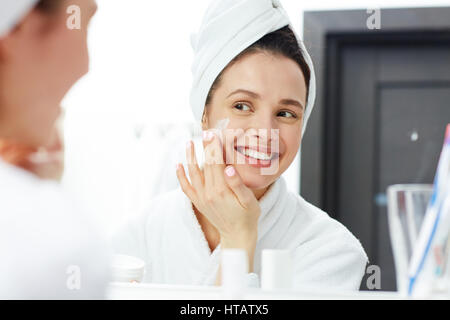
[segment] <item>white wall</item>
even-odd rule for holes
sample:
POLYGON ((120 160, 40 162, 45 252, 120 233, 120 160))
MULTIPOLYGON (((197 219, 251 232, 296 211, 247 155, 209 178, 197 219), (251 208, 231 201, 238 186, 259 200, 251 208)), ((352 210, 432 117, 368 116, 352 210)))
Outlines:
MULTIPOLYGON (((190 45, 190 33, 196 30, 209 1, 205 0, 152 1, 146 0, 98 0, 99 11, 92 23, 90 32, 91 72, 75 86, 63 103, 66 108, 66 122, 67 168, 64 182, 92 211, 94 216, 109 230, 123 217, 134 213, 156 191, 154 179, 161 170, 168 171, 167 188, 173 183, 174 163, 160 163, 162 156, 175 146, 161 144, 159 124, 170 123, 180 124, 171 128, 179 131, 181 136, 188 136, 185 123, 193 120, 189 106, 189 93, 191 80, 190 67, 192 56, 190 45), (146 127, 143 138, 139 141, 135 136, 135 128, 146 127)), ((301 32, 303 10, 386 7, 405 7, 450 5, 449 1, 402 1, 396 0, 374 1, 370 0, 318 1, 284 0, 283 4, 290 15, 296 29, 301 32)), ((294 191, 298 190, 299 165, 297 160, 285 175, 290 189, 294 191)))

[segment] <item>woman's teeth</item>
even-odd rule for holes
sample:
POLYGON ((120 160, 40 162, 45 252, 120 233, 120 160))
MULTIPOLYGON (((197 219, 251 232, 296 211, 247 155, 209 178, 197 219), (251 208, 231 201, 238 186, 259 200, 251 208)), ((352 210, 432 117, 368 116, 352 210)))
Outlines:
POLYGON ((255 150, 251 149, 244 149, 238 148, 238 151, 248 157, 250 157, 259 160, 271 160, 273 156, 266 153, 259 152, 255 150))

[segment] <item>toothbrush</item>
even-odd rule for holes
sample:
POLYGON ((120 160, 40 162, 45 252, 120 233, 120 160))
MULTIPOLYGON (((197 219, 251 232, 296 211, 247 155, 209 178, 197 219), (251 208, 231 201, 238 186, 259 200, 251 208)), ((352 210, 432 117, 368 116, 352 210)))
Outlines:
POLYGON ((433 242, 442 214, 442 208, 450 183, 449 184, 450 174, 450 123, 446 130, 444 145, 441 155, 434 184, 433 192, 421 230, 418 241, 411 260, 409 272, 409 284, 408 293, 410 297, 413 293, 418 279, 423 270, 433 242))

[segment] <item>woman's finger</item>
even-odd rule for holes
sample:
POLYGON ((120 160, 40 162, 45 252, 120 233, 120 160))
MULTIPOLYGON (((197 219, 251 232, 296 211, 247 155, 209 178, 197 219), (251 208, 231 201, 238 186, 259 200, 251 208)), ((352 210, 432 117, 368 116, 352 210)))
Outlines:
POLYGON ((243 182, 241 178, 236 170, 233 166, 227 166, 224 173, 226 183, 230 188, 236 196, 243 207, 246 208, 256 199, 253 193, 243 182))
POLYGON ((186 195, 192 202, 196 202, 196 192, 189 182, 186 176, 184 168, 182 164, 177 164, 176 169, 176 174, 180 184, 182 190, 186 195))
POLYGON ((204 185, 206 190, 210 190, 214 185, 214 177, 212 169, 213 161, 214 161, 213 154, 213 150, 210 143, 213 137, 213 135, 211 131, 204 131, 203 134, 204 157, 204 164, 203 168, 204 178, 205 184, 204 185))
POLYGON ((225 180, 223 172, 225 168, 225 164, 224 161, 222 144, 219 137, 215 135, 211 142, 208 146, 211 150, 213 154, 213 159, 212 172, 214 179, 214 187, 217 192, 222 193, 226 192, 229 189, 225 180))
POLYGON ((193 186, 198 192, 202 190, 203 189, 204 181, 203 175, 198 165, 198 164, 195 153, 195 149, 194 144, 190 141, 189 141, 186 148, 186 156, 189 175, 190 178, 193 186))

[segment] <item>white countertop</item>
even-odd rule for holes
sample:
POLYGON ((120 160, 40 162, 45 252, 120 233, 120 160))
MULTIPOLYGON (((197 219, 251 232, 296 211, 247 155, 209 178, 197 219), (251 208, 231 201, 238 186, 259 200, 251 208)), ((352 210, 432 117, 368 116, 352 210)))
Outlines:
MULTIPOLYGON (((226 300, 226 296, 223 295, 222 287, 209 287, 149 284, 125 283, 110 283, 107 293, 107 299, 118 300, 215 300, 226 300)), ((379 291, 373 292, 366 291, 348 292, 320 292, 316 290, 294 291, 264 291, 260 289, 248 289, 242 300, 310 300, 314 299, 325 300, 391 300, 408 299, 396 292, 383 292, 379 291)))

